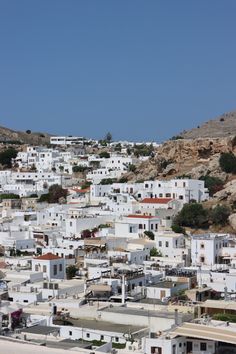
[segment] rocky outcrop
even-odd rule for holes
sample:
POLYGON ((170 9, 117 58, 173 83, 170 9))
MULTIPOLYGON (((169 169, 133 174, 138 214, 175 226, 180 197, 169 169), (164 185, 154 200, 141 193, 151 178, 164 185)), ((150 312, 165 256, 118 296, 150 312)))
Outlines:
POLYGON ((230 215, 229 218, 229 223, 233 230, 236 231, 236 213, 234 213, 230 215))
POLYGON ((221 153, 226 152, 236 152, 235 138, 231 137, 226 138, 202 139, 189 140, 191 139, 183 139, 167 141, 158 148, 155 153, 155 156, 140 164, 134 173, 129 173, 126 177, 130 180, 142 180, 156 178, 172 178, 176 176, 189 175, 193 178, 198 178, 207 175, 218 177, 224 181, 227 179, 227 174, 221 171, 219 164, 219 158, 221 153))

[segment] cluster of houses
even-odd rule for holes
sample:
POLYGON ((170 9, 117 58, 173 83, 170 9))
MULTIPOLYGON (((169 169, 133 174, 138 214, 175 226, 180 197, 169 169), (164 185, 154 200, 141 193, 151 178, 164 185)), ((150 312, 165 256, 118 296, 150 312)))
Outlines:
POLYGON ((114 181, 139 161, 136 157, 125 154, 111 154, 107 157, 87 155, 82 151, 81 138, 55 137, 51 142, 56 148, 28 147, 25 152, 20 152, 13 162, 18 169, 0 171, 0 192, 3 196, 0 206, 0 348, 14 352, 17 345, 17 352, 34 352, 42 345, 45 353, 65 353, 66 349, 73 353, 94 353, 179 354, 236 353, 236 237, 230 234, 206 234, 188 235, 174 232, 171 227, 174 218, 184 205, 193 201, 202 202, 210 198, 203 181, 185 178, 179 179, 145 181, 137 183, 114 181), (67 200, 59 204, 38 203, 38 197, 48 191, 53 184, 59 184, 68 190, 67 200), (81 189, 73 173, 73 166, 87 166, 86 179, 91 184, 81 189), (15 194, 21 198, 6 198, 9 193, 15 194))

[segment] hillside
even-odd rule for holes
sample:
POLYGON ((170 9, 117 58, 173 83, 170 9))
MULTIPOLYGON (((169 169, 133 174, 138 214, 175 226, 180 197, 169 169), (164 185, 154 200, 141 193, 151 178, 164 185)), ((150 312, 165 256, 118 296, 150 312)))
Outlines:
POLYGON ((218 160, 221 153, 224 152, 232 152, 236 153, 236 143, 235 138, 231 137, 226 138, 215 138, 211 139, 207 138, 190 140, 192 139, 187 139, 171 140, 166 142, 156 149, 155 156, 140 164, 134 173, 129 173, 125 176, 130 180, 145 180, 158 178, 163 179, 186 175, 191 175, 192 178, 199 178, 202 176, 209 175, 218 177, 225 181, 227 180, 227 175, 220 169, 218 160))
POLYGON ((0 142, 4 142, 13 141, 23 143, 23 144, 40 145, 48 144, 50 141, 50 136, 48 133, 32 132, 28 131, 28 133, 19 131, 17 131, 4 127, 0 127, 0 142))
POLYGON ((227 137, 232 135, 236 135, 236 111, 226 113, 216 118, 217 119, 210 120, 197 127, 190 130, 182 132, 178 135, 186 139, 194 139, 208 137, 212 138, 221 137, 227 137))

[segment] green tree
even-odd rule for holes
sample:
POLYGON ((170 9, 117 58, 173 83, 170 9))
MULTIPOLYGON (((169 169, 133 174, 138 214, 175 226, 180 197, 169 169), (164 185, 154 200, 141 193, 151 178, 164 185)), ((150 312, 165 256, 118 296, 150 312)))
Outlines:
POLYGON ((77 269, 75 265, 70 265, 66 267, 66 271, 67 279, 73 279, 71 278, 75 277, 77 270, 77 269))
POLYGON ((223 171, 227 173, 236 173, 236 156, 232 153, 222 153, 219 160, 219 163, 222 170, 223 171))
POLYGON ((198 203, 192 203, 190 204, 185 204, 182 209, 177 215, 174 219, 173 224, 176 225, 188 227, 198 228, 199 227, 203 227, 207 226, 208 222, 208 210, 204 209, 202 205, 198 203))
POLYGON ((110 158, 110 153, 106 151, 104 151, 100 153, 99 156, 101 158, 110 158))
POLYGON ((82 173, 88 170, 88 167, 86 166, 80 165, 76 165, 78 166, 73 166, 72 169, 74 173, 80 172, 81 173, 82 173))
POLYGON ((136 166, 133 164, 129 164, 128 167, 128 171, 131 172, 135 172, 136 170, 136 166))
POLYGON ((8 193, 10 194, 1 194, 0 196, 0 200, 7 199, 18 199, 20 198, 19 195, 12 193, 8 193))
POLYGON ((173 232, 178 233, 186 234, 184 233, 186 233, 184 228, 182 226, 174 224, 172 224, 171 228, 173 232))
POLYGON ((93 183, 89 181, 85 181, 81 186, 81 189, 85 189, 89 187, 89 186, 93 183))
POLYGON ((60 198, 66 198, 68 193, 67 189, 63 189, 61 185, 56 184, 49 187, 49 190, 47 194, 42 194, 39 199, 39 202, 58 203, 60 198))
POLYGON ((229 217, 231 213, 230 209, 226 206, 223 206, 219 205, 217 206, 211 210, 210 217, 211 220, 213 224, 225 226, 228 222, 228 217, 229 217))
POLYGON ((107 143, 111 143, 112 139, 112 134, 109 132, 108 132, 105 137, 104 139, 107 143))
POLYGON ((211 176, 201 176, 200 179, 201 181, 202 179, 205 183, 205 187, 208 188, 209 191, 209 195, 212 196, 218 191, 220 191, 223 187, 224 183, 220 178, 211 176))
POLYGON ((102 179, 99 184, 103 185, 107 185, 115 183, 117 180, 116 178, 104 178, 106 179, 102 179))
POLYGON ((153 247, 150 251, 150 256, 153 257, 162 257, 162 254, 160 250, 159 250, 155 247, 153 247))
POLYGON ((155 236, 153 232, 151 231, 144 231, 144 234, 148 236, 150 238, 148 239, 154 240, 155 236))
POLYGON ((10 168, 12 167, 12 159, 15 159, 17 155, 17 150, 11 147, 5 150, 0 153, 0 164, 10 168))

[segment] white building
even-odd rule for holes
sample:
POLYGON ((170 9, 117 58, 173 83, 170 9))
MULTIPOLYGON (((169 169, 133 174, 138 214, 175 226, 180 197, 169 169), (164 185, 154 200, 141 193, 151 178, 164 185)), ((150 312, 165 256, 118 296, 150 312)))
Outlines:
POLYGON ((191 256, 193 265, 206 265, 211 266, 215 264, 219 263, 220 257, 222 254, 222 249, 227 246, 228 241, 227 240, 229 236, 228 234, 203 234, 199 235, 191 235, 191 256))
POLYGON ((51 253, 48 253, 32 259, 32 270, 36 272, 43 272, 45 278, 49 280, 54 279, 64 279, 65 277, 65 259, 55 255, 51 253))

